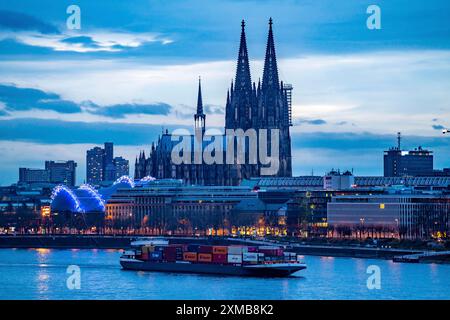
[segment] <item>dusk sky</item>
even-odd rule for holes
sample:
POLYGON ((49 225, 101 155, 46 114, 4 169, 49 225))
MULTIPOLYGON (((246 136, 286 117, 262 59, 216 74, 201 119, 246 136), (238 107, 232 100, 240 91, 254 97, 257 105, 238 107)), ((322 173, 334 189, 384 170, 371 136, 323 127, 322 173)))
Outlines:
POLYGON ((223 128, 227 88, 234 77, 242 18, 246 20, 246 30, 253 82, 261 78, 269 18, 273 17, 275 42, 281 80, 293 85, 293 109, 294 125, 291 129, 294 175, 323 174, 332 168, 353 169, 356 175, 382 175, 382 151, 396 144, 396 132, 402 131, 404 149, 420 146, 434 150, 436 169, 450 166, 450 136, 442 135, 442 129, 450 127, 450 2, 446 0, 422 0, 356 1, 174 1, 105 1, 12 1, 0 0, 0 186, 18 181, 18 167, 43 168, 45 160, 74 160, 78 163, 77 182, 82 183, 85 178, 85 150, 109 140, 116 144, 115 154, 129 159, 133 174, 135 157, 143 149, 148 153, 150 145, 164 127, 170 130, 182 127, 192 128, 197 94, 197 79, 201 75, 207 127, 223 128), (81 30, 68 30, 66 8, 73 3, 81 7, 81 30), (381 9, 381 30, 368 30, 366 7, 376 3, 381 9))

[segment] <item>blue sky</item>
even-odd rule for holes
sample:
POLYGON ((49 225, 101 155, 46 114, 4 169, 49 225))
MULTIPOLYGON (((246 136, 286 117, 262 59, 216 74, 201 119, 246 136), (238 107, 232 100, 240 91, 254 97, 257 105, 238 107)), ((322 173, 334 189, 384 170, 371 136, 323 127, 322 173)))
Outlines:
POLYGON ((147 149, 163 128, 191 127, 196 97, 197 79, 201 74, 208 126, 222 127, 226 91, 234 75, 241 20, 245 19, 253 81, 261 77, 268 18, 272 15, 281 79, 294 85, 293 112, 295 125, 292 129, 294 166, 294 174, 322 174, 331 168, 352 169, 359 175, 382 175, 382 151, 395 143, 395 133, 400 130, 404 136, 404 148, 412 148, 421 145, 435 151, 436 168, 449 167, 450 137, 442 136, 441 129, 450 126, 450 24, 447 17, 450 3, 444 0, 418 1, 162 1, 0 1, 0 185, 17 181, 19 166, 41 167, 46 159, 64 160, 73 159, 78 162, 78 183, 85 178, 85 150, 106 140, 116 142, 116 152, 132 161, 141 148, 147 149), (381 9, 382 30, 370 30, 366 27, 367 7, 376 3, 381 9), (74 3, 81 8, 81 30, 68 30, 66 8, 74 3))

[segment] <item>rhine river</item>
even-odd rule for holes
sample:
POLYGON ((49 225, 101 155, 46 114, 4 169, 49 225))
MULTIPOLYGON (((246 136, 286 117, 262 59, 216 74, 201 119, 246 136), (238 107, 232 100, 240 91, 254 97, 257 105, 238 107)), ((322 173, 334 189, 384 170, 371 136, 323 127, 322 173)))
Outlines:
POLYGON ((96 250, 20 249, 0 249, 0 299, 187 299, 450 299, 450 265, 428 264, 400 264, 385 260, 303 256, 308 268, 288 278, 253 278, 225 277, 204 275, 140 272, 121 270, 118 260, 120 255, 120 250, 96 250), (369 290, 367 286, 367 268, 373 264, 379 267, 381 288, 369 290), (68 265, 77 265, 80 269, 80 289, 68 289, 67 280, 70 276, 67 272, 68 265))

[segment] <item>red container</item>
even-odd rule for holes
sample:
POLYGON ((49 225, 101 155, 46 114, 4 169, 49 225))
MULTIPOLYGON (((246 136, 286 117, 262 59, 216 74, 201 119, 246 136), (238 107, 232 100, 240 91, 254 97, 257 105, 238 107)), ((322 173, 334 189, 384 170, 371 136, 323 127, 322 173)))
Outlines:
POLYGON ((198 253, 212 253, 213 251, 213 246, 204 245, 200 245, 198 248, 198 253))
POLYGON ((248 248, 248 252, 257 252, 257 247, 253 247, 249 246, 248 248))
POLYGON ((227 254, 213 254, 212 257, 212 262, 215 263, 221 264, 222 263, 227 263, 227 254))
MULTIPOLYGON (((267 256, 279 256, 279 249, 259 249, 260 254, 261 253, 263 253, 267 256)), ((281 255, 283 255, 282 251, 281 250, 281 255)))

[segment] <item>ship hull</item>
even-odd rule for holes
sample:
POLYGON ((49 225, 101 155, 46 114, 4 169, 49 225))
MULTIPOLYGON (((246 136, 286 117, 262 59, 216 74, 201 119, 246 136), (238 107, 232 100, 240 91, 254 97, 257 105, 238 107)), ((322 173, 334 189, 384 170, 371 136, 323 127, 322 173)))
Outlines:
POLYGON ((198 263, 168 262, 159 262, 145 261, 130 259, 121 259, 120 263, 123 269, 128 270, 165 272, 178 273, 186 273, 209 274, 221 275, 242 276, 267 277, 285 277, 291 275, 296 272, 306 268, 305 264, 297 263, 284 263, 261 265, 243 265, 207 264, 198 263))

